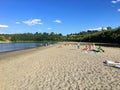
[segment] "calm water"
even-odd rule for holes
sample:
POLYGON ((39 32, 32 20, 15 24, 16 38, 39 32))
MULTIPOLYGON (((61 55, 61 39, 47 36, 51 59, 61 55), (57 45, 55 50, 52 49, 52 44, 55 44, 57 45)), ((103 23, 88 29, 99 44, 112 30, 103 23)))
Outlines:
POLYGON ((25 49, 37 47, 44 46, 51 44, 55 44, 52 42, 18 42, 16 43, 0 43, 0 52, 5 52, 12 51, 25 49))

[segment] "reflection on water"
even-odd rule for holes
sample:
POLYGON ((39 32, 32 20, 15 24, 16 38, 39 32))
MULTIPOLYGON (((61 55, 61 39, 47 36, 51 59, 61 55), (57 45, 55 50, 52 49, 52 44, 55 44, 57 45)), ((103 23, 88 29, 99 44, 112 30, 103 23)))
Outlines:
POLYGON ((54 44, 54 42, 18 42, 16 43, 0 43, 0 52, 5 52, 12 51, 25 49, 37 47, 44 46, 51 44, 54 44))

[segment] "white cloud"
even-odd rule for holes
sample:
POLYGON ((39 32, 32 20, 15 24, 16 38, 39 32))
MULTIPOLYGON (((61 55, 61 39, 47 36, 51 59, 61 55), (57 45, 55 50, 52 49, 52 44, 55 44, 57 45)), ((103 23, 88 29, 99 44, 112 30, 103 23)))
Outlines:
POLYGON ((20 24, 20 22, 16 22, 16 24, 20 24))
POLYGON ((114 3, 112 4, 115 4, 119 2, 120 2, 120 0, 114 0, 110 2, 114 3))
POLYGON ((120 12, 120 9, 118 9, 118 12, 120 12))
POLYGON ((54 22, 59 24, 62 23, 61 20, 56 19, 54 22))
POLYGON ((53 28, 48 28, 46 29, 51 30, 53 28))
POLYGON ((8 28, 8 25, 0 25, 0 28, 8 28))
POLYGON ((24 21, 22 22, 30 26, 38 24, 43 24, 40 19, 35 19, 31 20, 24 21))
POLYGON ((89 30, 99 30, 99 31, 103 29, 107 30, 107 28, 99 27, 100 28, 96 28, 88 29, 89 30))

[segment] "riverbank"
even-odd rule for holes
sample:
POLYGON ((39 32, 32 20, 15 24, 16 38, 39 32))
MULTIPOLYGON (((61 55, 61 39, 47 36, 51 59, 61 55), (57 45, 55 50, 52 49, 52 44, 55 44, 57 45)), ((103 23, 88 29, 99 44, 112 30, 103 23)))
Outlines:
POLYGON ((11 41, 0 41, 0 43, 11 43, 11 41))
MULTIPOLYGON (((101 47, 106 51, 103 53, 95 54, 91 54, 83 52, 74 45, 69 44, 67 45, 63 45, 63 43, 59 43, 52 46, 43 47, 43 49, 39 48, 17 51, 9 53, 4 54, 3 57, 1 54, 0 67, 0 90, 85 90, 89 89, 94 90, 94 89, 103 90, 118 90, 120 87, 120 79, 119 81, 120 75, 120 69, 115 68, 106 66, 103 62, 106 60, 110 60, 115 61, 113 60, 119 59, 120 61, 120 48, 105 47, 101 47), (9 55, 6 57, 4 56, 9 55)), ((84 48, 84 45, 81 45, 81 48, 84 48)))
POLYGON ((0 60, 9 59, 11 56, 11 58, 14 57, 19 57, 32 54, 32 53, 37 51, 38 50, 42 50, 52 47, 54 45, 50 45, 46 46, 42 46, 33 48, 18 50, 5 52, 0 52, 0 60))

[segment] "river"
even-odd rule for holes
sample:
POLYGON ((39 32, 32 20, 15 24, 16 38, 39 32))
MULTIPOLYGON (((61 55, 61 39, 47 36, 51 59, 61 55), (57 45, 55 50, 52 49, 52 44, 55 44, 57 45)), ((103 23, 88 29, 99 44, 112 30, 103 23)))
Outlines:
POLYGON ((13 42, 11 43, 0 43, 0 52, 6 52, 13 51, 26 49, 38 47, 45 46, 56 43, 54 42, 13 42))

